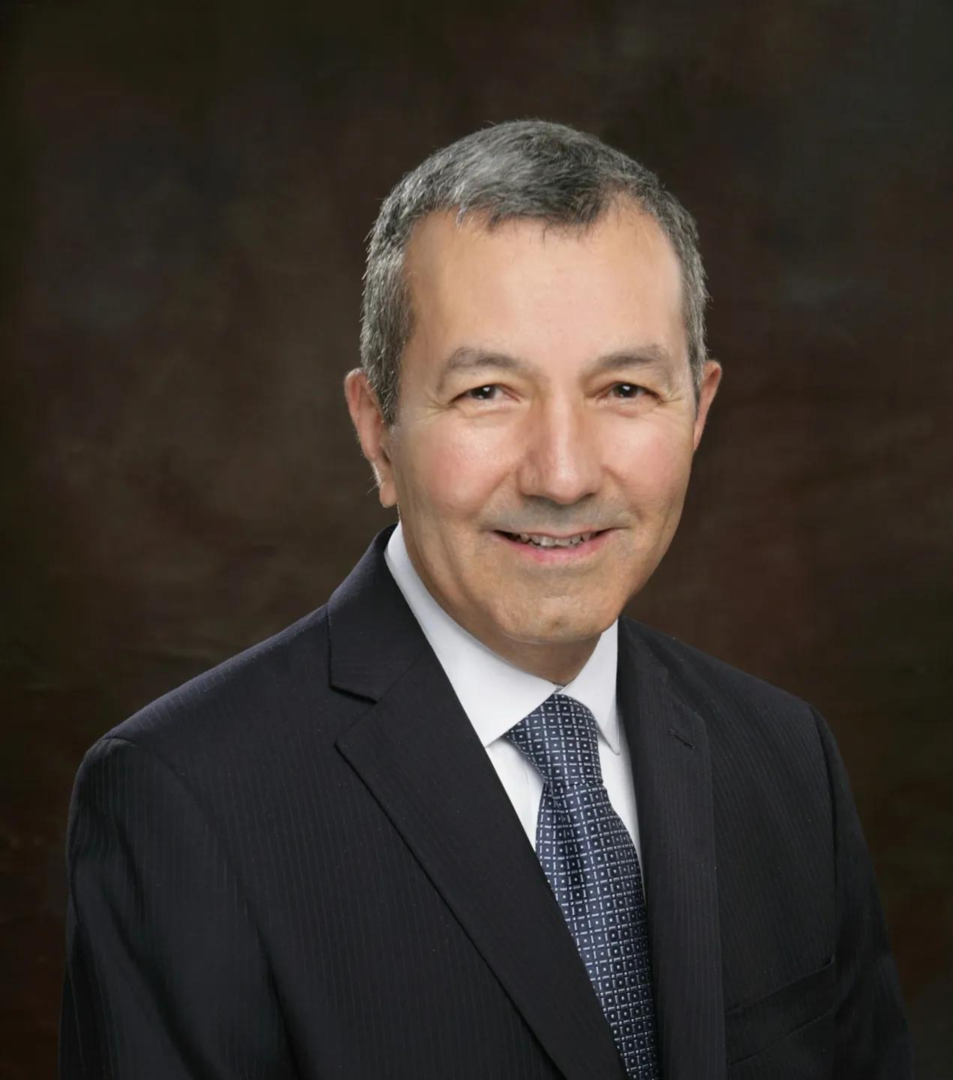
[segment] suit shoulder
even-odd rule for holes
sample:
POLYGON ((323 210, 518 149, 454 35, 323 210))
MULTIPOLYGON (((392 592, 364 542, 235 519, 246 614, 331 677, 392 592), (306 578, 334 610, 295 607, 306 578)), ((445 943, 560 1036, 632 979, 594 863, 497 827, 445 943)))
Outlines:
POLYGON ((809 703, 794 695, 661 632, 626 619, 628 633, 641 662, 663 668, 668 688, 704 722, 715 774, 729 790, 742 785, 748 790, 775 791, 785 777, 802 796, 823 801, 828 795, 828 745, 833 743, 824 721, 809 703))
POLYGON ((797 696, 660 631, 623 617, 626 630, 664 669, 681 694, 696 710, 708 713, 728 711, 761 716, 794 718, 799 721, 815 723, 815 712, 810 704, 797 696))
POLYGON ((138 745, 169 761, 187 756, 191 749, 200 744, 204 755, 218 743, 228 744, 230 752, 268 731, 275 738, 283 720, 297 714, 305 699, 313 701, 327 695, 328 646, 326 607, 321 607, 275 634, 172 689, 106 732, 100 741, 120 739, 138 745))

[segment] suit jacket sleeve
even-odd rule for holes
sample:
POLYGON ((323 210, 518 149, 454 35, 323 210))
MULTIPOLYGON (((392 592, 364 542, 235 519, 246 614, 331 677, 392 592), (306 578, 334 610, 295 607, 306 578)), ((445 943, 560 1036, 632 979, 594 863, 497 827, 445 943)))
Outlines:
POLYGON ((836 1058, 832 1074, 840 1080, 910 1080, 914 1076, 912 1043, 905 1018, 901 994, 874 872, 841 756, 832 735, 823 719, 814 713, 827 761, 834 817, 837 891, 837 950, 835 958, 838 992, 835 1018, 836 1058))
POLYGON ((67 919, 67 963, 60 1024, 59 1080, 177 1080, 222 1080, 251 1075, 262 1080, 293 1076, 282 1019, 256 929, 222 844, 179 777, 151 754, 132 742, 106 737, 89 751, 78 773, 71 802, 67 849, 69 900, 67 919))

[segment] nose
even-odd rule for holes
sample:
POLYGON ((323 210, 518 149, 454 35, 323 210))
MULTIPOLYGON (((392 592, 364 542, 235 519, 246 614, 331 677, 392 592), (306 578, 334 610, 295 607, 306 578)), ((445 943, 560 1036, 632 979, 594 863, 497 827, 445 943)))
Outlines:
POLYGON ((567 401, 550 400, 538 406, 525 428, 523 452, 518 473, 521 494, 545 498, 562 505, 570 505, 597 492, 601 486, 602 468, 593 417, 586 416, 585 406, 567 401))

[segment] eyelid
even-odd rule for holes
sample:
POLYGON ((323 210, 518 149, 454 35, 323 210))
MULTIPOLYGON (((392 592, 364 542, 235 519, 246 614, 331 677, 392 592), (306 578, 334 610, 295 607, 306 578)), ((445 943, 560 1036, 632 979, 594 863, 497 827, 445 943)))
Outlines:
MULTIPOLYGON (((456 395, 455 400, 466 399, 471 401, 489 403, 494 399, 488 398, 481 399, 469 396, 477 391, 485 389, 492 389, 502 392, 504 388, 501 383, 484 383, 470 387, 456 395)), ((627 380, 617 380, 608 387, 606 392, 611 395, 613 391, 620 387, 626 386, 642 392, 642 394, 658 398, 659 394, 641 383, 627 380)), ((618 399, 623 401, 636 400, 636 397, 618 399)))
MULTIPOLYGON (((627 380, 621 380, 613 383, 608 389, 609 393, 622 386, 631 387, 642 392, 643 394, 658 397, 658 393, 641 383, 627 380)), ((634 398, 624 398, 623 400, 634 400, 634 398)))
POLYGON ((499 399, 499 395, 482 398, 472 396, 477 391, 482 389, 491 387, 498 391, 502 391, 502 387, 498 384, 494 383, 484 383, 476 386, 472 386, 454 395, 452 402, 462 402, 487 405, 496 403, 499 399))

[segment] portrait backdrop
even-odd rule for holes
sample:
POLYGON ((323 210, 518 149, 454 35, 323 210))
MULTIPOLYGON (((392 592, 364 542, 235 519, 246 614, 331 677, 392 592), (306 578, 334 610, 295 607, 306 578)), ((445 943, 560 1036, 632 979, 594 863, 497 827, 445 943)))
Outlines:
POLYGON ((434 149, 492 121, 539 116, 588 130, 655 170, 698 220, 711 295, 709 344, 726 373, 699 455, 681 528, 666 561, 627 613, 811 701, 826 717, 840 742, 874 859, 919 1053, 921 1080, 950 1075, 953 995, 951 643, 953 639, 953 445, 950 441, 953 235, 950 216, 953 6, 946 0, 771 0, 752 6, 695 0, 453 4, 63 3, 8 3, 0 13, 0 285, 3 535, 0 647, 2 710, 2 1077, 52 1076, 63 966, 64 838, 70 789, 83 752, 99 735, 154 697, 321 605, 393 513, 381 511, 343 403, 342 378, 356 364, 365 237, 390 186, 434 149))

